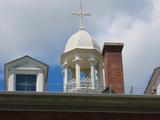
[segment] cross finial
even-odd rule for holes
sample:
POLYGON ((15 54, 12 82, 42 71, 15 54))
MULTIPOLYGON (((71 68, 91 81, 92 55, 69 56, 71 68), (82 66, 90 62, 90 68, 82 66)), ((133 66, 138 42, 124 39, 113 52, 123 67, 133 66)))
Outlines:
POLYGON ((90 16, 90 14, 84 11, 83 6, 82 0, 80 0, 80 10, 77 12, 72 13, 72 15, 76 15, 80 17, 80 27, 81 31, 83 29, 85 29, 83 19, 84 16, 90 16))

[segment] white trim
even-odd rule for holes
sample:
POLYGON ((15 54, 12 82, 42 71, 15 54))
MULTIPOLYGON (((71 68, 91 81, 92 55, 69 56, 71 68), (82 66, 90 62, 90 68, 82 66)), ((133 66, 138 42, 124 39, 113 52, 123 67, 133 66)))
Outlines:
POLYGON ((92 89, 95 89, 95 79, 96 77, 95 70, 96 72, 95 67, 97 63, 97 62, 94 58, 90 58, 92 59, 89 59, 90 66, 91 76, 92 85, 92 89))
POLYGON ((9 81, 8 84, 8 91, 15 91, 15 74, 14 73, 10 73, 8 81, 9 81))
POLYGON ((36 91, 39 92, 44 92, 44 74, 42 70, 38 72, 37 76, 36 87, 36 91))
POLYGON ((76 73, 76 86, 79 87, 80 87, 80 72, 81 74, 80 61, 81 59, 79 57, 75 57, 75 61, 74 59, 75 63, 75 67, 76 73))
POLYGON ((64 92, 67 92, 67 88, 68 76, 68 70, 67 63, 63 66, 64 68, 64 76, 63 89, 64 92))
POLYGON ((38 71, 42 69, 38 68, 34 68, 30 67, 31 68, 25 67, 27 68, 23 67, 20 67, 16 68, 12 68, 13 72, 15 70, 33 70, 36 71, 34 70, 38 71))
POLYGON ((27 69, 23 68, 24 69, 20 68, 13 68, 9 70, 8 86, 7 90, 10 91, 15 91, 16 89, 16 76, 17 74, 32 75, 36 75, 36 92, 44 92, 45 89, 44 84, 45 80, 44 82, 44 74, 43 70, 42 70, 38 68, 30 68, 32 69, 26 68, 27 69))

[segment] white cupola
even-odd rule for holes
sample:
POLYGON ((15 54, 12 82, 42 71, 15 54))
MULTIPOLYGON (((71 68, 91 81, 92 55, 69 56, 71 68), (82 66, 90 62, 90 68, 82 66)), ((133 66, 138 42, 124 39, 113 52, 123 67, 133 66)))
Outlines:
POLYGON ((81 7, 80 11, 76 13, 73 13, 73 15, 77 15, 80 16, 80 30, 71 36, 68 41, 65 47, 65 49, 62 55, 61 56, 61 65, 63 66, 64 80, 64 92, 86 92, 91 91, 102 92, 103 88, 104 90, 103 73, 103 64, 101 50, 98 44, 85 29, 83 25, 83 17, 90 14, 88 14, 83 11, 83 7, 81 7))

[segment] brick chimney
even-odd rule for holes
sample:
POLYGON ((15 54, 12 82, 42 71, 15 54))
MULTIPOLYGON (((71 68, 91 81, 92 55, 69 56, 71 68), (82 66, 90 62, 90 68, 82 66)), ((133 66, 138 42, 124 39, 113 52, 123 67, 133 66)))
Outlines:
POLYGON ((110 88, 110 92, 111 91, 114 93, 124 94, 124 81, 123 72, 122 55, 122 51, 124 44, 122 43, 115 43, 107 42, 105 43, 104 44, 103 52, 102 55, 103 53, 105 72, 105 81, 106 89, 109 88, 110 88))

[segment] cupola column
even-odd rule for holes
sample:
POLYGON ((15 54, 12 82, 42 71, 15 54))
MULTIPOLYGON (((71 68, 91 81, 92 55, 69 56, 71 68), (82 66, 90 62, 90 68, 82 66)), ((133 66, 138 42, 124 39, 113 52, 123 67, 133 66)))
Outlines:
POLYGON ((64 72, 64 80, 63 84, 64 92, 67 92, 67 88, 68 78, 68 64, 66 60, 63 66, 64 72))
POLYGON ((80 67, 80 63, 81 59, 79 57, 75 57, 74 61, 75 63, 75 67, 76 81, 76 87, 79 88, 80 88, 80 71, 81 73, 80 67))
POLYGON ((98 67, 98 81, 99 87, 98 85, 99 89, 104 89, 103 78, 103 66, 101 62, 98 67))
POLYGON ((92 89, 95 89, 95 69, 96 63, 97 63, 95 59, 89 59, 90 64, 91 76, 91 83, 92 89))

